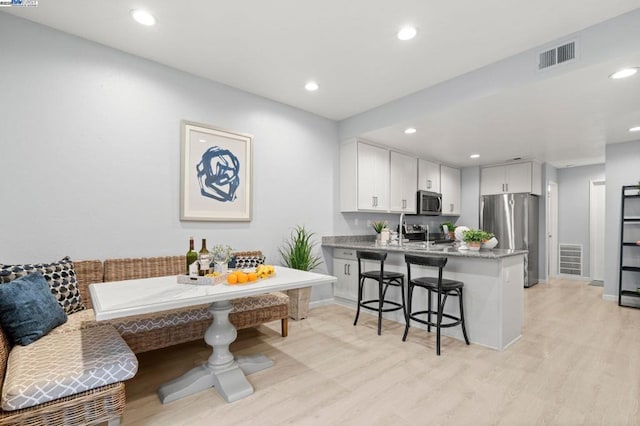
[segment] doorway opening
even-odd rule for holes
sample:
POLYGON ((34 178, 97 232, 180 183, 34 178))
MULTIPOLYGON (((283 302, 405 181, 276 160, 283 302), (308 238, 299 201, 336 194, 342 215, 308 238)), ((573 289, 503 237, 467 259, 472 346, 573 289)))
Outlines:
POLYGON ((605 236, 605 180, 590 181, 590 241, 589 260, 591 281, 591 285, 602 286, 604 285, 605 246, 604 242, 605 236))
POLYGON ((558 277, 558 187, 557 183, 549 180, 547 188, 547 233, 546 237, 547 251, 547 274, 548 280, 558 277))

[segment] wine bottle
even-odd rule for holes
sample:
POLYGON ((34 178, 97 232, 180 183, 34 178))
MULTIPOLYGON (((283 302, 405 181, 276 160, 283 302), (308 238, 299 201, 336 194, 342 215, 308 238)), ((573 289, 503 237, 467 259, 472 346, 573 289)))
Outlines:
POLYGON ((197 275, 198 271, 197 265, 198 258, 198 254, 194 248, 194 239, 191 235, 189 242, 189 250, 186 255, 186 271, 187 275, 197 275))
POLYGON ((210 272, 210 266, 212 258, 211 255, 206 246, 206 240, 204 237, 202 240, 202 246, 200 251, 198 255, 198 276, 204 276, 210 272))

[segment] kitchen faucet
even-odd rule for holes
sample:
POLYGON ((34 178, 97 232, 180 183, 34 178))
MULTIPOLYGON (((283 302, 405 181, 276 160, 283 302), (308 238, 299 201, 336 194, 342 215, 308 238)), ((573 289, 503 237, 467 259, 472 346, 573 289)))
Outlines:
POLYGON ((405 214, 404 212, 400 214, 399 233, 399 238, 398 242, 399 246, 403 246, 403 242, 404 236, 403 237, 404 229, 404 218, 405 214))
POLYGON ((429 247, 430 243, 430 231, 428 223, 426 226, 426 244, 427 248, 429 247))

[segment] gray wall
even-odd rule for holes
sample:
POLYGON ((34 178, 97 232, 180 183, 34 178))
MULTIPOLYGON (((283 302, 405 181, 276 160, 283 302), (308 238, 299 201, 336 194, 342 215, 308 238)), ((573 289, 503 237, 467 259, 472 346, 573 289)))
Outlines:
MULTIPOLYGON (((209 246, 219 242, 239 250, 262 249, 270 262, 278 264, 277 248, 296 224, 303 224, 319 235, 333 235, 338 152, 337 123, 306 112, 203 79, 2 13, 0 13, 1 65, 0 94, 0 192, 4 200, 0 215, 0 259, 5 263, 51 261, 69 255, 75 259, 162 255, 186 253, 189 235, 207 238, 209 246), (179 221, 180 122, 183 118, 254 135, 253 180, 253 221, 244 223, 186 222, 179 221)), ((331 297, 331 287, 314 291, 314 300, 331 297)))
POLYGON ((620 226, 621 186, 637 184, 640 179, 639 167, 640 163, 640 141, 606 145, 606 202, 605 219, 606 223, 605 244, 605 272, 604 297, 610 299, 617 299, 618 291, 620 240, 620 226))
POLYGON ((605 179, 605 164, 557 169, 558 195, 558 243, 579 244, 583 245, 583 277, 590 277, 590 181, 605 179))

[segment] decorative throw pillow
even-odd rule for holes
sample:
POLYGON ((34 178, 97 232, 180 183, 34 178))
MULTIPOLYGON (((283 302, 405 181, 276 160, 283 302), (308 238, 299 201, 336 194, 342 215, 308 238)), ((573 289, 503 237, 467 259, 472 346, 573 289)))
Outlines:
POLYGON ((0 285, 0 323, 11 341, 15 344, 25 346, 41 338, 54 328, 66 322, 67 317, 64 311, 50 291, 50 287, 41 273, 35 272, 16 279, 7 284, 0 285))
POLYGON ((247 256, 243 255, 235 256, 235 268, 241 269, 244 268, 253 268, 260 264, 264 264, 265 256, 261 255, 251 255, 247 256))
POLYGON ((59 261, 45 264, 4 265, 0 263, 0 283, 8 283, 20 277, 22 277, 37 271, 41 273, 50 286, 52 293, 66 313, 69 314, 85 309, 81 296, 74 269, 72 260, 67 256, 59 261))

